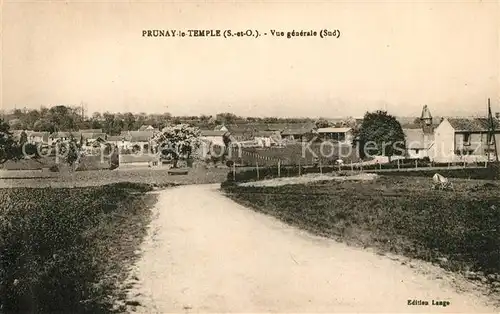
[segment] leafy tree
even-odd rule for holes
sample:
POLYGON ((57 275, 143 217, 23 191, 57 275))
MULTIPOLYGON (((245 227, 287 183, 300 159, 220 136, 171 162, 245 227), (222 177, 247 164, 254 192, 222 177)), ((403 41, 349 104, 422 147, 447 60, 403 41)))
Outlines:
POLYGON ((321 119, 318 119, 315 123, 316 128, 323 128, 330 127, 331 125, 331 123, 325 119, 323 118, 319 118, 321 119))
POLYGON ((28 138, 27 133, 23 130, 20 135, 19 145, 22 146, 28 142, 28 138))
POLYGON ((3 163, 9 160, 16 160, 22 158, 22 151, 15 141, 14 141, 12 133, 9 131, 10 127, 3 119, 0 119, 0 163, 3 163))
POLYGON ((65 156, 65 160, 68 165, 73 166, 75 163, 79 158, 79 147, 77 139, 72 135, 70 135, 70 139, 69 140, 67 149, 67 153, 65 156))
POLYGON ((177 167, 178 160, 182 158, 189 160, 192 154, 201 144, 199 137, 201 133, 197 127, 193 127, 187 124, 179 124, 174 126, 169 126, 163 129, 155 138, 155 141, 159 144, 161 155, 169 155, 173 161, 173 167, 177 167))
POLYGON ((360 157, 366 157, 366 154, 388 156, 389 158, 394 155, 402 155, 405 151, 405 136, 400 124, 394 116, 387 114, 387 111, 367 112, 359 129, 354 131, 360 154, 360 157))

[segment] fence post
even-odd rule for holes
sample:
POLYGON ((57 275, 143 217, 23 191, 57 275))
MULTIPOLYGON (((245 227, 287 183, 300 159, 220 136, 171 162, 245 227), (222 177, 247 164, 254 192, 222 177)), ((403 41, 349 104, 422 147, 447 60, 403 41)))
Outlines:
POLYGON ((353 163, 351 159, 350 164, 351 168, 351 172, 353 172, 353 163))
POLYGON ((233 181, 235 181, 236 174, 235 169, 235 164, 233 161, 233 181))
POLYGON ((281 164, 281 160, 278 160, 278 176, 279 178, 281 173, 280 168, 281 164))
POLYGON ((397 165, 399 171, 400 169, 400 159, 397 159, 397 165))
POLYGON ((382 163, 378 162, 379 168, 380 171, 382 168, 381 164, 382 163))
POLYGON ((415 162, 415 169, 418 169, 418 159, 416 159, 415 162))
POLYGON ((257 180, 261 179, 260 178, 259 173, 259 168, 257 160, 256 162, 256 166, 257 180))
POLYGON ((299 169, 298 175, 301 176, 301 160, 299 157, 298 164, 299 168, 298 171, 299 169))
POLYGON ((322 166, 321 159, 319 159, 320 175, 321 173, 322 175, 322 166))

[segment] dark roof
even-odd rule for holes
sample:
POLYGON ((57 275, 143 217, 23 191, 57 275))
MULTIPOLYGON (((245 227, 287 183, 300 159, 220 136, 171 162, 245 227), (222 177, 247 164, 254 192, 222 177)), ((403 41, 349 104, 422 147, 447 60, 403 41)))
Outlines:
POLYGON ((81 137, 81 133, 77 132, 54 132, 48 137, 51 138, 67 138, 71 135, 76 139, 80 139, 81 137))
MULTIPOLYGON (((452 127, 457 131, 480 132, 487 132, 489 129, 489 125, 488 118, 447 118, 452 127)), ((499 129, 499 122, 495 119, 493 119, 495 129, 499 129)))
POLYGON ((291 135, 302 134, 300 135, 311 133, 315 128, 315 124, 313 123, 301 123, 303 124, 298 124, 288 125, 290 126, 281 133, 284 135, 291 135))
POLYGON ((106 139, 106 133, 84 133, 81 135, 84 140, 91 139, 96 139, 100 138, 102 139, 106 139))

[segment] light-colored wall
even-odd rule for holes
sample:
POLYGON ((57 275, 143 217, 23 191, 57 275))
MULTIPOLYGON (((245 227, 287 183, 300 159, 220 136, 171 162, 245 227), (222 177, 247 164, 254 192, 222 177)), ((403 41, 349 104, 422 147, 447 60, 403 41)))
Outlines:
POLYGON ((429 156, 431 160, 438 162, 446 162, 451 161, 455 158, 454 150, 455 152, 455 130, 451 125, 448 120, 444 119, 434 131, 434 143, 429 151, 429 156))

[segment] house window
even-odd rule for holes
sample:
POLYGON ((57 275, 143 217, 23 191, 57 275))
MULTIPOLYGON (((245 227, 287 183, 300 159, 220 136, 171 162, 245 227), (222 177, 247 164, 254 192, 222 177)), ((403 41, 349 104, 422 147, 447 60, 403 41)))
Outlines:
POLYGON ((338 136, 338 140, 341 141, 345 141, 346 138, 345 133, 339 133, 338 136))
POLYGON ((470 145, 470 135, 469 133, 465 133, 464 135, 463 133, 463 144, 466 145, 470 145))

